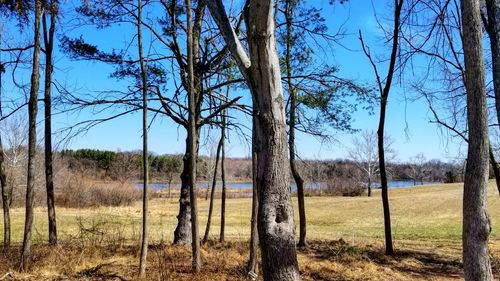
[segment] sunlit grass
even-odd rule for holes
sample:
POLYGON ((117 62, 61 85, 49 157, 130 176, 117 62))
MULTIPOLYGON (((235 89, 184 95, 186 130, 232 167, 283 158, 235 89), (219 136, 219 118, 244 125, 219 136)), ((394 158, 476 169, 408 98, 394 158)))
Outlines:
MULTIPOLYGON (((395 241, 402 240, 442 243, 457 243, 461 242, 462 196, 462 184, 442 184, 403 189, 391 190, 390 195, 392 226, 395 241)), ((384 237, 382 207, 379 191, 375 191, 372 197, 306 197, 308 237, 312 239, 341 239, 348 240, 357 239, 379 240, 384 237)), ((140 236, 141 212, 141 203, 137 202, 131 206, 89 208, 85 209, 57 208, 57 216, 59 235, 62 240, 79 236, 82 224, 85 228, 96 224, 104 231, 114 235, 119 235, 128 240, 138 240, 140 236)), ((151 241, 171 241, 177 220, 178 204, 176 199, 151 199, 149 216, 151 241)), ((251 199, 247 198, 227 199, 226 238, 230 240, 242 240, 249 238, 251 199)), ((500 240, 500 197, 491 183, 488 193, 488 206, 493 226, 491 240, 500 240)), ((46 240, 47 226, 46 209, 36 207, 34 240, 39 242, 46 240)), ((24 216, 23 208, 12 209, 12 233, 14 243, 22 240, 24 216)), ((214 202, 214 216, 212 221, 211 234, 214 238, 219 235, 220 221, 220 199, 214 202)), ((199 198, 199 211, 201 230, 203 234, 208 212, 208 201, 199 198)))

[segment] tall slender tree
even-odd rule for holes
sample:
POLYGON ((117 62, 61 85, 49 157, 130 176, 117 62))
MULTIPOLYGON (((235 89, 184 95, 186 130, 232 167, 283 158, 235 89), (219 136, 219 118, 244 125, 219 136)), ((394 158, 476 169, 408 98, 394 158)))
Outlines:
POLYGON ((58 4, 56 0, 49 1, 45 2, 45 12, 42 19, 44 44, 45 48, 45 68, 44 91, 44 132, 45 154, 45 177, 47 202, 48 218, 49 244, 53 245, 57 244, 57 228, 55 207, 54 188, 53 158, 52 137, 52 95, 51 91, 52 85, 53 61, 53 55, 54 39, 56 23, 56 14, 58 4), (47 17, 49 17, 50 25, 47 24, 47 17))
POLYGON ((386 254, 392 255, 394 251, 393 246, 391 225, 390 210, 388 194, 388 185, 385 155, 384 135, 386 116, 386 109, 394 75, 399 45, 400 25, 401 23, 400 18, 404 0, 394 0, 394 17, 392 37, 392 46, 388 70, 384 83, 379 75, 378 67, 373 59, 369 49, 365 45, 360 31, 359 34, 361 43, 364 52, 371 64, 374 70, 380 95, 380 104, 379 123, 377 132, 378 140, 378 150, 382 200, 383 206, 384 222, 386 254))
MULTIPOLYGON (((220 229, 219 242, 222 243, 225 241, 226 209, 226 197, 227 193, 225 169, 225 150, 226 128, 226 122, 227 108, 222 112, 221 131, 221 180, 222 184, 221 201, 221 220, 220 229)), ((229 95, 229 87, 228 85, 226 96, 226 99, 229 95)))
MULTIPOLYGON (((3 245, 4 249, 10 248, 11 236, 10 210, 10 198, 7 184, 7 178, 5 168, 5 154, 2 140, 2 136, 0 133, 0 180, 2 201, 3 215, 3 220, 4 224, 3 227, 4 231, 3 235, 3 245)), ((3 82, 2 78, 5 70, 0 56, 0 118, 3 117, 2 102, 3 82)), ((4 26, 0 26, 0 46, 2 41, 3 27, 4 26)))
POLYGON ((193 25, 192 21, 191 2, 190 0, 185 0, 187 23, 187 37, 188 61, 187 65, 188 69, 188 109, 189 113, 188 118, 188 134, 190 137, 187 143, 190 149, 191 153, 189 154, 191 166, 189 168, 188 180, 191 217, 191 233, 192 255, 192 267, 194 272, 199 272, 201 269, 201 258, 199 234, 199 229, 197 213, 197 198, 196 175, 196 164, 197 154, 194 152, 197 151, 197 138, 198 130, 196 122, 196 99, 194 87, 194 58, 193 25))
POLYGON ((479 280, 489 281, 493 279, 488 248, 488 238, 491 231, 491 223, 487 213, 486 200, 488 181, 488 172, 489 166, 488 161, 489 147, 488 124, 488 116, 486 99, 485 72, 484 68, 482 42, 482 32, 479 0, 461 0, 462 26, 463 33, 462 40, 464 53, 465 69, 465 85, 467 93, 467 118, 469 130, 467 159, 464 183, 463 204, 463 252, 464 276, 466 281, 479 280))
POLYGON ((139 265, 139 275, 143 278, 146 274, 146 269, 148 246, 148 196, 149 174, 148 140, 148 96, 147 71, 143 53, 142 19, 142 6, 143 8, 142 0, 137 0, 137 40, 141 79, 142 103, 142 123, 143 145, 142 159, 143 167, 143 196, 142 200, 143 204, 142 209, 142 230, 141 249, 139 265))
POLYGON ((292 66, 291 59, 292 61, 293 31, 293 25, 292 20, 297 2, 292 0, 287 0, 285 3, 285 11, 286 37, 286 43, 285 66, 287 79, 286 80, 288 87, 290 107, 290 111, 288 116, 289 126, 288 140, 290 168, 297 187, 297 192, 299 215, 299 238, 298 247, 306 247, 306 228, 307 224, 306 220, 304 188, 304 181, 296 164, 295 137, 295 133, 297 101, 296 87, 292 81, 292 66))
POLYGON ((25 217, 24 233, 20 259, 19 264, 19 268, 22 272, 27 269, 29 265, 30 252, 31 246, 31 239, 34 215, 33 216, 35 179, 34 174, 34 165, 36 153, 36 129, 38 105, 38 96, 40 72, 40 54, 41 46, 40 33, 42 10, 42 0, 35 0, 34 4, 34 42, 32 66, 31 83, 28 108, 28 113, 29 117, 28 122, 28 155, 27 178, 25 217))

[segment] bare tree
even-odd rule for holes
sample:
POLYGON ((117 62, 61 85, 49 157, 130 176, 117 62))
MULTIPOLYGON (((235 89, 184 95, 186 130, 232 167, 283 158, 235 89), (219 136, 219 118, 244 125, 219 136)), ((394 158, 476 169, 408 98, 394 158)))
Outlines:
POLYGON ((26 201, 25 223, 23 241, 19 264, 19 268, 22 272, 27 269, 29 265, 32 229, 33 225, 34 192, 35 186, 34 169, 34 165, 36 154, 36 120, 38 108, 38 96, 40 72, 39 73, 40 63, 40 51, 41 47, 40 32, 40 24, 42 13, 42 0, 35 0, 34 13, 34 44, 31 79, 31 86, 29 98, 29 114, 28 126, 29 130, 28 135, 28 157, 27 178, 26 201))
POLYGON ((256 148, 257 168, 255 181, 259 196, 258 227, 262 256, 263 280, 300 280, 296 251, 294 218, 289 187, 289 176, 285 168, 288 162, 287 156, 288 152, 285 128, 285 118, 279 61, 276 48, 274 15, 273 11, 274 1, 266 0, 251 0, 246 3, 245 12, 245 19, 250 57, 249 59, 228 19, 224 6, 220 0, 209 0, 207 3, 211 13, 223 35, 227 45, 238 65, 242 74, 245 78, 253 97, 254 121, 253 141, 256 148))
POLYGON ((423 153, 420 153, 415 156, 410 158, 410 163, 412 179, 415 186, 417 182, 418 180, 423 186, 423 182, 424 178, 428 171, 426 169, 426 159, 423 153))
POLYGON ((488 181, 488 165, 489 144, 485 76, 482 43, 482 32, 479 0, 462 0, 461 4, 463 36, 462 40, 465 64, 465 84, 467 92, 467 118, 469 130, 469 142, 466 169, 464 183, 463 206, 463 257, 465 281, 480 280, 493 280, 490 259, 488 251, 488 238, 491 231, 491 223, 487 213, 486 200, 488 181))
POLYGON ((45 68, 44 91, 44 113, 45 117, 44 124, 45 160, 45 175, 48 217, 49 244, 53 245, 57 244, 57 228, 55 207, 54 188, 53 156, 52 141, 52 95, 51 91, 52 83, 53 63, 52 58, 53 54, 54 38, 56 23, 56 15, 58 7, 58 4, 56 0, 51 0, 50 2, 46 2, 44 8, 45 12, 42 19, 44 44, 45 48, 45 68), (50 27, 47 23, 47 15, 50 19, 50 27))
POLYGON ((376 139, 377 139, 375 132, 366 130, 362 132, 361 136, 358 138, 353 138, 353 146, 351 150, 349 150, 349 156, 358 166, 362 170, 366 177, 367 193, 369 197, 371 196, 372 184, 379 173, 378 154, 376 145, 377 143, 376 139))
POLYGON ((394 19, 392 37, 392 46, 387 75, 386 75, 384 80, 381 80, 376 62, 373 59, 369 49, 365 46, 360 30, 359 35, 363 50, 370 62, 374 71, 380 96, 380 109, 379 124, 377 132, 378 138, 378 148, 380 173, 384 219, 385 239, 386 249, 386 254, 391 255, 394 253, 393 247, 391 227, 390 211, 388 195, 388 188, 385 156, 384 151, 384 133, 386 114, 386 108, 394 74, 398 51, 401 20, 400 21, 401 12, 404 0, 394 0, 394 19))

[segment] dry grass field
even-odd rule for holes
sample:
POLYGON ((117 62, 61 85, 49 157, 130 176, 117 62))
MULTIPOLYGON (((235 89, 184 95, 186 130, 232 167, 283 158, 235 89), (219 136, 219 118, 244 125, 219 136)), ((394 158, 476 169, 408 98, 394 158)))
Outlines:
MULTIPOLYGON (((393 231, 396 254, 390 257, 383 255, 383 225, 382 208, 379 193, 375 191, 373 197, 306 197, 309 247, 299 250, 299 263, 304 280, 461 280, 461 222, 462 184, 446 184, 394 190, 390 191, 393 231)), ((46 234, 46 213, 42 207, 36 210, 32 269, 27 273, 15 272, 16 260, 19 254, 16 246, 0 256, 0 277, 5 276, 4 280, 137 280, 138 247, 140 236, 140 201, 132 206, 84 209, 57 208, 60 244, 56 247, 45 246, 46 234)), ((218 244, 220 201, 216 200, 212 231, 213 241, 203 246, 204 269, 195 277, 190 272, 190 247, 171 247, 178 206, 177 200, 163 198, 152 200, 150 204, 150 254, 147 280, 245 280, 245 263, 247 259, 251 200, 246 198, 227 200, 226 244, 218 244)), ((488 205, 493 226, 490 241, 495 277, 500 279, 500 196, 491 184, 488 205)), ((17 245, 21 242, 24 216, 22 209, 13 209, 12 214, 13 218, 13 239, 17 245)), ((208 201, 199 198, 201 233, 204 231, 208 206, 208 201)))

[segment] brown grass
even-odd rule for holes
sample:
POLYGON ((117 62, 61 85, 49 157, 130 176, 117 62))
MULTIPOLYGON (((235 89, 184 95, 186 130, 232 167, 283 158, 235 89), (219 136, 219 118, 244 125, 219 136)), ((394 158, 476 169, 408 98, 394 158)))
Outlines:
MULTIPOLYGON (((377 191, 372 198, 360 197, 306 197, 308 215, 308 236, 311 241, 308 248, 299 250, 299 262, 303 280, 460 280, 462 275, 461 262, 461 184, 451 184, 396 190, 390 192, 396 254, 391 257, 385 256, 383 250, 383 230, 380 199, 377 191)), ((140 204, 136 203, 130 206, 77 209, 57 208, 61 244, 56 247, 46 247, 46 211, 42 208, 36 208, 35 228, 32 269, 27 273, 16 272, 16 263, 19 256, 19 245, 22 235, 23 209, 13 209, 13 239, 16 246, 0 255, 0 278, 7 273, 11 274, 3 280, 137 280, 138 250, 140 235, 140 204)), ((151 244, 148 259, 148 280, 245 280, 245 264, 248 256, 247 243, 249 226, 250 200, 245 198, 228 200, 226 235, 230 242, 222 245, 214 242, 204 245, 202 255, 204 264, 201 274, 193 275, 190 271, 190 247, 175 247, 170 245, 175 224, 178 203, 175 199, 151 199, 150 209, 150 228, 151 244)), ((492 185, 489 191, 489 207, 493 225, 490 246, 495 277, 500 278, 500 199, 492 185)), ((215 240, 218 234, 220 201, 216 200, 211 239, 215 240)), ((208 204, 205 200, 199 199, 201 229, 204 230, 208 204)))

